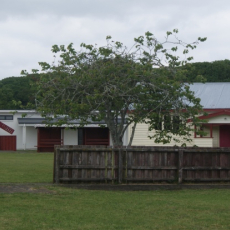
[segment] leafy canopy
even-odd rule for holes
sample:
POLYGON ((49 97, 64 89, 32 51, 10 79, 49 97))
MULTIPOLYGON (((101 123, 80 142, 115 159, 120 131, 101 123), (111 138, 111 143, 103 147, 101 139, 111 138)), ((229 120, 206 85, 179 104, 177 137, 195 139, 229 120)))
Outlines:
POLYGON ((36 88, 32 87, 31 85, 38 80, 38 76, 30 75, 29 76, 19 77, 11 77, 3 79, 0 82, 0 109, 5 110, 15 110, 23 108, 27 106, 34 104, 34 103, 36 88))
MULTIPOLYGON (((197 122, 196 116, 202 109, 199 102, 189 90, 188 83, 183 69, 178 67, 182 66, 192 60, 192 56, 188 56, 189 52, 197 47, 198 43, 206 40, 206 38, 198 38, 198 40, 192 43, 183 43, 177 36, 178 30, 173 30, 173 32, 167 32, 164 42, 158 41, 156 37, 150 32, 146 32, 145 35, 134 39, 134 45, 129 49, 120 42, 113 41, 110 35, 106 37, 106 46, 88 45, 82 42, 80 50, 75 50, 72 43, 66 47, 55 45, 52 47, 52 51, 55 55, 55 61, 51 64, 44 62, 39 63, 42 68, 41 77, 36 98, 37 102, 37 108, 44 116, 50 119, 54 114, 54 118, 59 117, 58 124, 68 123, 71 120, 80 118, 82 126, 93 121, 104 121, 106 126, 109 128, 114 145, 119 146, 123 144, 123 137, 126 130, 131 124, 132 130, 130 144, 131 144, 137 122, 145 122, 149 124, 149 130, 155 129, 158 123, 168 116, 168 126, 162 129, 157 129, 155 136, 149 136, 159 142, 167 143, 173 138, 177 141, 177 137, 184 136, 186 141, 193 126, 187 125, 187 119, 192 118, 192 125, 197 122), (177 119, 177 128, 170 125, 177 119)), ((32 71, 37 74, 37 69, 32 71)), ((22 74, 28 74, 25 70, 22 74)))
POLYGON ((186 77, 192 80, 195 76, 196 78, 197 76, 196 81, 218 82, 229 82, 230 80, 230 60, 218 60, 220 61, 208 62, 204 62, 190 63, 182 67, 185 70, 187 70, 186 77))

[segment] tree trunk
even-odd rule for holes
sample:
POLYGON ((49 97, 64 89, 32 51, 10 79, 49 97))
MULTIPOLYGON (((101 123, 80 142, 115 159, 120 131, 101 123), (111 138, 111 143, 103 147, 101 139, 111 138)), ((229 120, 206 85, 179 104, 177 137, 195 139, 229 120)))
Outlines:
POLYGON ((120 139, 120 135, 115 131, 117 130, 111 130, 110 128, 111 138, 112 136, 112 141, 113 143, 112 144, 114 148, 115 146, 118 147, 123 146, 123 142, 121 137, 120 139))
POLYGON ((132 143, 134 136, 135 131, 137 123, 135 122, 133 126, 132 127, 132 132, 130 138, 130 140, 128 146, 131 146, 132 144, 132 143))

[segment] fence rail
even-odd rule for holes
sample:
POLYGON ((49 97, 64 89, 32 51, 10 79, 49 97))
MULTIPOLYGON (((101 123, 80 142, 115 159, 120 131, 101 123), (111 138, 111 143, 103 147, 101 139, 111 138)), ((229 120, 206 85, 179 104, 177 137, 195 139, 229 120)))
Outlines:
POLYGON ((189 181, 194 182, 205 182, 230 181, 230 148, 194 148, 164 147, 142 147, 120 148, 116 148, 101 146, 55 146, 53 179, 54 183, 102 182, 105 183, 128 183, 165 182, 176 182, 181 183, 189 181))

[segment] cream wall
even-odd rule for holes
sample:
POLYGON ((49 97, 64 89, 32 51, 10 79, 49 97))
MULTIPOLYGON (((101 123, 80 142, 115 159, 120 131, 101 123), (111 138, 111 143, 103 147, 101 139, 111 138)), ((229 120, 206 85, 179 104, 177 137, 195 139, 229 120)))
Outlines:
MULTIPOLYGON (((138 123, 140 124, 137 124, 136 130, 132 144, 134 146, 171 146, 180 145, 184 142, 180 143, 178 143, 174 141, 171 141, 173 142, 167 144, 157 143, 154 142, 154 139, 151 139, 147 136, 152 135, 150 136, 154 135, 154 131, 148 131, 148 124, 142 123, 138 123)), ((201 147, 213 147, 213 144, 214 138, 194 138, 192 135, 192 141, 186 143, 186 146, 193 146, 195 145, 201 147)), ((217 134, 218 136, 217 130, 215 130, 215 143, 217 146, 217 134)), ((131 127, 129 127, 129 136, 130 138, 131 131, 131 127)))
POLYGON ((214 126, 213 129, 213 147, 219 147, 220 146, 219 143, 219 126, 214 126))
POLYGON ((230 116, 228 115, 221 115, 216 117, 210 118, 209 119, 207 123, 217 124, 221 124, 219 123, 224 124, 229 124, 230 122, 230 116))

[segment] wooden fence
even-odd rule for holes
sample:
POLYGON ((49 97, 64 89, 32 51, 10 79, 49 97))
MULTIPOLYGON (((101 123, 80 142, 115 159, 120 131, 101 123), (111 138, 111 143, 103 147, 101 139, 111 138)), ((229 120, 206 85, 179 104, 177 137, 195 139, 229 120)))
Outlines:
POLYGON ((175 182, 180 183, 189 181, 192 182, 207 182, 230 181, 230 148, 196 148, 164 147, 143 147, 117 148, 98 146, 55 146, 53 179, 54 183, 68 183, 91 182, 116 183, 143 183, 170 182, 175 182))

